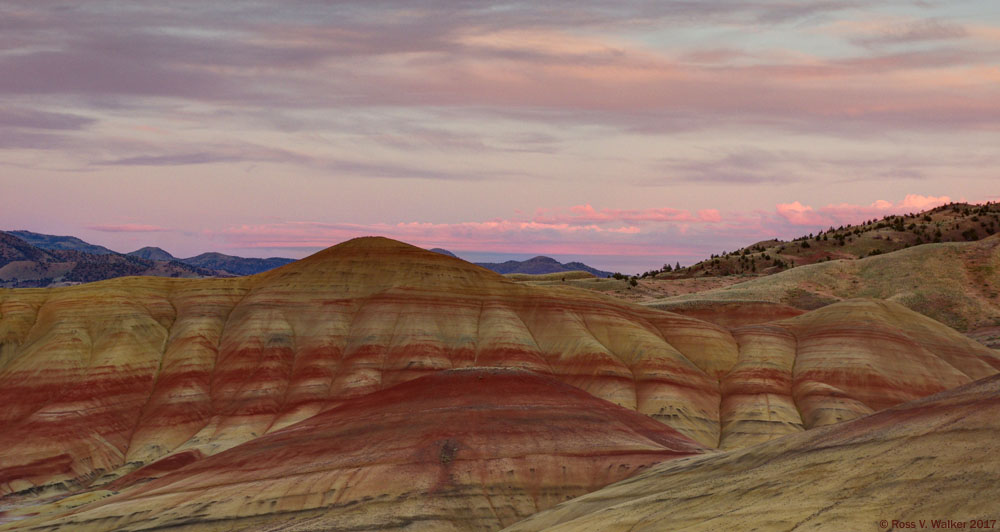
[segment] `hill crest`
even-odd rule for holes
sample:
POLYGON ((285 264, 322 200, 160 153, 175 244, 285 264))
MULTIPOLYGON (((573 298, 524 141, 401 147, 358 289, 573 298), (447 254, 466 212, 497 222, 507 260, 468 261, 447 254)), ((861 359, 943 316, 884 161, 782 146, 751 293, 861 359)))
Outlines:
POLYGON ((786 241, 775 239, 766 240, 729 252, 724 251, 690 266, 671 271, 650 271, 642 275, 670 278, 697 276, 723 276, 737 274, 771 274, 804 265, 835 260, 850 260, 868 257, 930 243, 977 241, 1000 232, 1000 202, 987 202, 982 204, 952 203, 921 212, 898 215, 890 215, 856 224, 833 227, 786 241))

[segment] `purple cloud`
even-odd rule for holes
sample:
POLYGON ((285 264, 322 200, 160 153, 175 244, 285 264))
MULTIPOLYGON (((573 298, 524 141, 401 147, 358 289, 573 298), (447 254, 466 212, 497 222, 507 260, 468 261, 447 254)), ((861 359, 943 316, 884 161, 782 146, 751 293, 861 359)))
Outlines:
POLYGON ((78 130, 86 128, 97 121, 93 118, 73 114, 50 112, 31 109, 4 107, 0 107, 0 128, 9 128, 14 127, 18 128, 52 130, 78 130))
MULTIPOLYGON (((942 109, 948 90, 931 81, 872 81, 865 78, 881 72, 991 64, 1000 56, 996 49, 945 48, 852 57, 818 57, 792 62, 755 57, 748 50, 731 50, 730 62, 702 64, 696 50, 675 57, 630 44, 592 38, 589 47, 573 48, 581 30, 623 27, 686 27, 711 21, 735 24, 783 24, 832 14, 859 4, 840 1, 802 2, 776 1, 736 2, 719 0, 702 2, 626 3, 611 7, 599 2, 555 2, 541 7, 512 4, 503 9, 435 1, 416 8, 406 3, 303 4, 278 16, 266 4, 221 8, 192 3, 185 9, 146 8, 114 9, 114 4, 91 3, 68 10, 43 10, 30 3, 18 3, 8 48, 19 53, 0 55, 0 94, 70 96, 98 100, 168 98, 253 109, 266 109, 459 108, 515 113, 538 122, 556 113, 564 120, 599 121, 637 131, 662 132, 708 124, 778 125, 784 128, 849 128, 861 125, 871 130, 923 127, 935 129, 990 123, 1000 118, 994 85, 966 88, 942 109), (884 100, 898 102, 887 109, 884 100)), ((956 25, 932 21, 875 37, 899 41, 938 40, 962 32, 956 25)))
POLYGON ((519 173, 486 171, 480 168, 472 168, 467 172, 430 168, 414 164, 399 164, 343 159, 317 155, 309 156, 289 151, 245 144, 241 145, 215 146, 210 150, 194 151, 180 151, 155 155, 140 155, 93 162, 92 166, 139 166, 162 167, 241 162, 257 162, 290 163, 324 171, 335 177, 363 177, 405 179, 420 179, 454 181, 463 181, 502 178, 522 178, 528 176, 519 173))

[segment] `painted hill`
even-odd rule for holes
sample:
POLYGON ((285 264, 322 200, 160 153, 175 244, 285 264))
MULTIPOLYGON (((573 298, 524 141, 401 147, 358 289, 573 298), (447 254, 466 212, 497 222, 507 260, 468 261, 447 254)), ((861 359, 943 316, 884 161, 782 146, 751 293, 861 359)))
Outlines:
MULTIPOLYGON (((927 244, 858 260, 841 260, 809 265, 713 290, 651 301, 644 304, 662 309, 683 312, 685 307, 694 304, 704 306, 710 302, 727 302, 740 305, 750 301, 769 302, 804 309, 811 309, 850 298, 867 297, 893 301, 988 342, 992 330, 1000 337, 1000 234, 972 242, 927 244)), ((713 321, 707 313, 698 316, 713 321)), ((729 311, 722 310, 720 315, 727 316, 729 311)))
POLYGON ((502 263, 476 263, 477 265, 502 274, 529 274, 533 275, 568 272, 583 271, 604 278, 609 277, 613 273, 598 270, 580 262, 561 263, 549 257, 541 256, 536 257, 523 261, 510 260, 502 263))
POLYGON ((781 322, 730 331, 707 322, 636 305, 577 289, 526 285, 456 259, 383 238, 363 238, 342 243, 300 261, 255 276, 225 279, 123 278, 65 288, 0 291, 0 447, 0 495, 25 500, 98 488, 160 460, 213 455, 302 421, 356 398, 446 369, 493 366, 529 369, 650 417, 706 447, 735 448, 857 417, 998 372, 1000 355, 945 326, 894 303, 865 300, 845 301, 781 322))
MULTIPOLYGON (((704 452, 700 445, 648 417, 601 400, 564 383, 523 370, 472 368, 437 372, 360 397, 356 397, 304 421, 201 460, 61 518, 18 522, 21 530, 144 530, 182 526, 188 531, 275 528, 291 530, 497 530, 574 496, 582 495, 662 461, 704 452)), ((112 487, 120 490, 144 477, 141 469, 112 487)))
POLYGON ((996 518, 996 502, 1000 497, 1000 439, 1000 377, 993 376, 959 388, 899 406, 855 421, 797 434, 739 451, 688 458, 665 463, 635 477, 565 503, 506 529, 511 532, 596 530, 648 532, 666 530, 702 531, 721 530, 878 530, 970 528, 970 520, 987 519, 987 526, 996 518), (962 527, 937 526, 932 520, 966 522, 962 527))
POLYGON ((525 274, 521 273, 503 274, 506 278, 517 281, 534 283, 539 284, 546 284, 562 283, 565 281, 579 281, 583 280, 594 281, 599 279, 592 274, 584 271, 568 271, 566 272, 561 272, 545 274, 525 274))

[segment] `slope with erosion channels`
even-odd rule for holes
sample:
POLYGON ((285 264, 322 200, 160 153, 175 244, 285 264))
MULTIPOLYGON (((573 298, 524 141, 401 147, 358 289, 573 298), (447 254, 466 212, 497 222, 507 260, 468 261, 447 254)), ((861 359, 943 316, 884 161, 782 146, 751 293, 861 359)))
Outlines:
MULTIPOLYGON (((841 260, 808 265, 719 289, 662 299, 644 303, 655 308, 681 312, 692 306, 708 306, 710 302, 738 302, 763 301, 810 309, 850 298, 867 297, 893 301, 969 334, 1000 328, 1000 234, 974 242, 926 244, 858 260, 841 260)), ((706 312, 698 317, 711 318, 706 312)))
POLYGON ((496 530, 570 498, 590 492, 664 460, 700 453, 707 449, 653 419, 599 399, 565 383, 524 370, 492 368, 441 371, 356 398, 306 420, 188 465, 156 480, 142 484, 143 468, 109 486, 123 492, 64 515, 16 522, 21 530, 138 530, 180 527, 190 531, 228 529, 335 530, 496 530))
POLYGON ((1000 376, 992 376, 962 387, 908 403, 854 421, 789 436, 746 449, 667 462, 627 480, 560 505, 506 529, 511 532, 599 530, 613 532, 748 530, 876 530, 969 528, 996 528, 1000 495, 1000 439, 1000 376), (934 520, 964 523, 961 527, 933 524, 934 520), (973 526, 973 520, 987 520, 984 526, 973 526))
POLYGON ((535 371, 652 418, 707 447, 735 448, 866 414, 998 372, 999 355, 940 324, 893 303, 862 300, 844 302, 783 321, 729 331, 711 323, 623 302, 587 291, 523 285, 463 261, 383 238, 365 238, 349 241, 282 268, 247 278, 186 280, 154 278, 123 278, 74 287, 0 291, 0 450, 0 496, 22 500, 102 486, 155 461, 178 464, 217 453, 307 419, 350 400, 440 370, 478 366, 518 367, 535 371))

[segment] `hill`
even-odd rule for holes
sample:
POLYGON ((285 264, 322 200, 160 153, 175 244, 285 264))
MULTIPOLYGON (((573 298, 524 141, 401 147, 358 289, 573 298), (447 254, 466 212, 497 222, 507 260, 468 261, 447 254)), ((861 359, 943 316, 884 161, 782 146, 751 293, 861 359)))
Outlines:
POLYGON ((541 256, 536 257, 523 261, 510 260, 502 263, 476 263, 477 265, 501 274, 526 274, 535 275, 579 271, 583 271, 602 278, 610 277, 613 273, 598 270, 580 262, 561 263, 549 257, 541 256))
POLYGON ((127 253, 127 255, 141 258, 149 260, 155 260, 168 261, 177 260, 173 255, 160 248, 147 246, 131 252, 127 253))
POLYGON ((432 248, 428 250, 430 251, 448 256, 456 258, 458 258, 456 255, 448 250, 441 248, 432 248))
MULTIPOLYGON (((565 273, 579 277, 580 272, 584 272, 593 276, 604 278, 610 277, 612 273, 596 269, 580 262, 560 263, 554 259, 544 256, 538 256, 524 261, 511 260, 500 263, 475 263, 476 265, 501 274, 510 275, 540 276, 544 275, 565 273)), ((431 248, 430 251, 452 257, 460 258, 448 250, 440 248, 431 248)), ((519 280, 543 280, 541 279, 525 279, 519 280)))
POLYGON ((974 242, 926 244, 858 260, 838 260, 804 266, 735 284, 722 288, 650 301, 645 304, 658 308, 683 312, 684 307, 693 303, 762 301, 782 304, 806 310, 857 297, 867 297, 893 301, 959 330, 989 341, 991 332, 1000 326, 1000 235, 996 235, 974 242))
MULTIPOLYGON (((733 449, 862 416, 1000 371, 1000 355, 943 325, 894 303, 869 300, 844 301, 786 320, 729 331, 717 325, 570 288, 521 284, 463 261, 380 237, 351 240, 291 264, 254 276, 224 279, 121 278, 71 287, 0 291, 0 450, 0 498, 27 501, 100 489, 148 465, 163 461, 188 465, 303 421, 350 401, 442 370, 486 366, 520 368, 534 371, 650 418, 707 448, 733 449)), ((494 504, 513 504, 506 494, 497 493, 494 504)))
POLYGON ((647 532, 665 530, 705 531, 718 530, 874 530, 976 528, 972 521, 986 519, 985 528, 992 528, 1000 487, 995 480, 1000 472, 1000 441, 995 436, 1000 427, 1000 378, 993 376, 959 388, 898 406, 858 420, 797 434, 738 451, 687 458, 664 463, 635 477, 565 503, 506 529, 510 532, 599 530, 647 532), (933 520, 950 520, 965 526, 938 526, 933 520))
POLYGON ((979 240, 995 234, 1000 230, 1000 203, 988 202, 984 204, 953 203, 918 213, 886 216, 879 220, 873 219, 860 224, 842 226, 799 237, 791 241, 767 240, 730 252, 723 252, 691 266, 668 272, 646 272, 646 277, 652 274, 668 278, 710 275, 714 276, 738 274, 773 274, 793 267, 833 260, 853 260, 929 243, 962 242, 979 240))
POLYGON ((180 277, 222 277, 257 274, 293 262, 292 258, 246 258, 215 253, 206 253, 188 258, 177 258, 159 247, 147 247, 125 254, 120 254, 106 248, 88 243, 75 237, 47 235, 25 231, 0 232, 0 287, 40 287, 96 281, 129 275, 180 277))
POLYGON ((46 250, 38 248, 11 234, 0 232, 0 288, 35 287, 83 283, 97 281, 115 277, 130 276, 202 277, 219 275, 219 272, 190 266, 177 262, 156 261, 114 253, 94 254, 74 250, 56 249, 46 250))
POLYGON ((107 254, 116 254, 118 253, 105 247, 88 243, 76 237, 70 236, 61 236, 42 234, 24 230, 6 231, 15 236, 40 249, 47 250, 61 250, 76 251, 98 255, 107 254))
MULTIPOLYGON (((182 522, 188 531, 277 527, 287 530, 291 521, 314 530, 495 530, 514 523, 535 512, 629 476, 656 463, 707 451, 696 443, 648 417, 601 400, 567 384, 523 370, 474 368, 434 373, 350 400, 308 419, 207 458, 196 460, 149 482, 144 468, 114 484, 113 489, 126 491, 59 518, 17 523, 21 530, 46 529, 105 530, 110 522, 118 529, 139 530, 168 528, 182 522)), ((156 464, 145 469, 162 471, 156 464)))
POLYGON ((516 281, 538 283, 561 283, 565 281, 594 280, 598 279, 593 274, 583 271, 568 271, 566 272, 561 272, 545 274, 525 274, 521 273, 503 274, 507 278, 516 281))
POLYGON ((222 254, 214 252, 208 252, 193 257, 177 260, 192 266, 225 272, 236 275, 251 275, 263 272, 294 262, 294 259, 276 257, 266 258, 247 258, 222 254))
POLYGON ((22 262, 26 261, 43 263, 50 262, 54 262, 58 260, 55 256, 45 251, 30 244, 24 240, 9 233, 0 232, 0 267, 13 262, 22 262))

